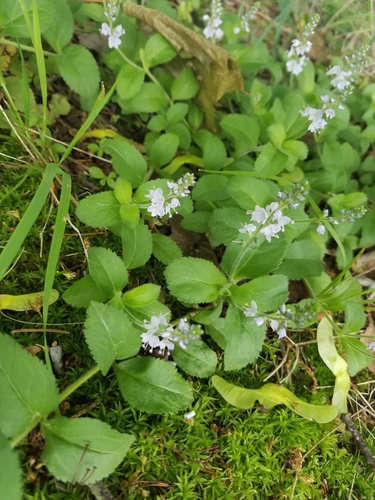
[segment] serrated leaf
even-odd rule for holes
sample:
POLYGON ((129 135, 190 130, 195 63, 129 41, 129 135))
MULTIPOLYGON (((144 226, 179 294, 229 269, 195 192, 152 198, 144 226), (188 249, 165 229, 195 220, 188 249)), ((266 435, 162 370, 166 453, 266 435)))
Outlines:
POLYGON ((125 113, 155 113, 160 111, 168 105, 168 99, 163 90, 160 86, 154 83, 147 82, 142 84, 141 88, 133 98, 129 99, 119 99, 118 102, 125 113))
POLYGON ((342 336, 340 339, 345 352, 347 358, 348 368, 348 372, 351 377, 355 376, 357 373, 367 367, 373 360, 373 356, 365 344, 361 342, 358 338, 347 336, 342 336))
POLYGON ((255 119, 245 115, 235 114, 227 114, 220 122, 221 128, 233 139, 235 147, 236 155, 237 155, 246 151, 252 151, 257 145, 259 134, 259 127, 255 119))
POLYGON ((89 50, 80 45, 73 44, 64 48, 61 54, 58 54, 55 59, 57 65, 60 73, 66 84, 75 92, 84 97, 93 96, 99 93, 100 74, 96 60, 89 50))
POLYGON ((238 238, 240 228, 249 221, 249 217, 243 210, 233 207, 223 207, 215 210, 209 220, 208 223, 210 231, 209 234, 209 239, 212 246, 217 246, 221 244, 229 245, 230 243, 238 238))
POLYGON ((244 251, 241 245, 237 243, 232 243, 227 247, 222 260, 222 269, 230 276, 233 272, 232 268, 234 265, 236 270, 233 276, 234 279, 255 278, 269 274, 279 266, 284 257, 288 247, 283 234, 280 238, 272 238, 270 242, 265 241, 256 249, 249 248, 244 251))
POLYGON ((263 181, 255 178, 237 177, 233 177, 228 183, 228 191, 232 197, 240 207, 246 210, 254 209, 256 205, 262 207, 266 206, 270 199, 271 195, 269 185, 263 181))
POLYGON ((130 183, 122 177, 118 177, 115 183, 114 189, 114 193, 117 200, 122 204, 126 204, 130 202, 132 195, 132 187, 130 183))
POLYGON ((95 361, 99 365, 103 375, 106 375, 115 359, 119 360, 134 356, 138 353, 141 346, 141 338, 138 331, 134 328, 127 315, 121 310, 114 306, 92 301, 87 311, 87 316, 84 327, 85 338, 95 361))
POLYGON ((266 384, 258 389, 247 389, 236 386, 227 382, 220 377, 215 375, 211 379, 214 386, 226 401, 234 406, 241 408, 252 408, 257 400, 266 408, 271 408, 278 404, 284 404, 290 409, 299 415, 309 420, 314 420, 319 423, 326 423, 332 421, 337 415, 337 409, 329 405, 316 405, 308 403, 300 399, 289 390, 284 387, 273 384, 266 384))
POLYGON ((344 331, 347 333, 356 333, 362 329, 366 321, 366 315, 362 305, 360 303, 348 300, 345 304, 345 326, 344 331))
POLYGON ((112 191, 108 191, 88 196, 79 202, 76 210, 76 214, 79 219, 87 225, 94 227, 108 227, 116 224, 121 223, 120 208, 121 205, 112 191))
POLYGON ((96 283, 103 291, 106 295, 113 296, 124 288, 128 282, 128 273, 125 265, 121 258, 109 249, 101 247, 91 247, 88 253, 88 263, 90 274, 96 283))
POLYGON ((187 113, 189 108, 188 104, 184 103, 174 103, 168 110, 166 114, 166 119, 170 124, 175 123, 177 123, 184 119, 187 113))
POLYGON ((1 494, 4 499, 15 500, 21 500, 22 496, 22 471, 19 462, 17 453, 11 449, 9 442, 1 433, 0 436, 0 474, 1 494))
POLYGON ((135 228, 138 224, 140 219, 140 212, 138 206, 134 204, 128 204, 123 204, 120 208, 120 212, 121 218, 124 223, 131 228, 135 228))
POLYGON ((217 363, 217 357, 214 351, 212 351, 202 340, 198 340, 194 341, 190 341, 187 345, 185 350, 177 345, 173 351, 173 359, 182 370, 191 375, 204 378, 210 376, 215 372, 217 363))
POLYGON ((308 152, 308 148, 306 144, 300 141, 290 140, 285 140, 282 146, 283 153, 284 152, 297 158, 300 160, 304 160, 307 158, 308 152))
POLYGON ((159 285, 151 284, 145 284, 130 290, 123 294, 122 299, 123 303, 128 306, 134 308, 143 307, 157 300, 159 296, 161 288, 159 285))
POLYGON ((57 408, 59 401, 59 395, 53 375, 37 357, 33 357, 8 335, 0 334, 0 392, 1 396, 0 415, 0 430, 7 438, 13 438, 22 432, 33 423, 37 424, 41 417, 47 417, 49 413, 57 408))
POLYGON ((226 283, 226 278, 216 267, 212 262, 202 259, 190 257, 184 257, 174 261, 167 267, 165 271, 168 287, 173 295, 182 302, 190 304, 211 302, 217 298, 223 285, 226 283))
POLYGON ((144 59, 148 67, 152 67, 158 65, 171 61, 177 54, 175 50, 162 35, 157 33, 150 37, 146 43, 144 51, 144 59))
POLYGON ((171 93, 173 100, 187 100, 193 98, 197 94, 200 89, 200 85, 195 76, 191 67, 187 67, 179 74, 172 84, 171 93))
POLYGON ((158 167, 165 165, 171 161, 175 155, 178 148, 179 143, 179 139, 177 135, 170 133, 165 133, 156 140, 151 147, 150 152, 150 160, 153 166, 158 167))
POLYGON ((221 170, 224 166, 227 156, 226 149, 224 144, 222 140, 215 136, 211 136, 207 141, 204 146, 203 159, 203 165, 205 169, 210 170, 221 170))
POLYGON ((267 130, 269 136, 272 142, 277 148, 281 148, 282 145, 286 138, 286 133, 284 128, 282 124, 278 123, 269 126, 267 130))
POLYGON ((294 241, 288 248, 284 259, 277 271, 277 272, 286 276, 290 279, 296 280, 320 275, 323 269, 321 259, 321 247, 311 239, 294 241))
POLYGON ((152 233, 153 247, 153 253, 157 259, 166 265, 170 264, 173 260, 183 257, 182 251, 175 241, 165 235, 158 233, 152 233))
POLYGON ((129 227, 123 227, 121 232, 122 244, 123 246, 124 262, 128 269, 133 269, 144 265, 150 258, 152 251, 152 237, 151 232, 141 219, 136 227, 133 228, 129 227))
POLYGON ((118 363, 115 367, 115 371, 118 383, 122 394, 125 399, 131 406, 148 413, 161 413, 161 414, 181 411, 187 408, 193 400, 192 392, 189 385, 171 364, 155 358, 147 357, 139 358, 139 357, 118 363))
POLYGON ((117 138, 113 139, 105 139, 102 143, 105 152, 111 155, 114 169, 122 178, 126 180, 134 187, 140 186, 144 180, 145 175, 147 171, 147 165, 146 161, 142 155, 134 146, 124 139, 117 138))
POLYGON ((195 185, 192 191, 192 199, 197 200, 208 201, 206 200, 215 201, 219 201, 227 199, 230 197, 227 188, 228 180, 225 176, 217 174, 213 174, 211 175, 206 175, 200 178, 195 185))
POLYGON ((54 15, 52 17, 52 23, 49 24, 48 29, 44 32, 43 36, 51 47, 53 48, 55 52, 60 53, 65 46, 69 43, 73 35, 74 27, 74 20, 72 12, 70 9, 66 0, 50 0, 50 4, 54 11, 54 15))
POLYGON ((144 82, 145 74, 141 68, 126 64, 122 68, 118 77, 116 90, 118 94, 121 99, 130 99, 137 95, 141 89, 144 82))
POLYGON ((265 338, 266 329, 265 325, 257 327, 252 318, 246 318, 241 310, 231 303, 226 313, 224 334, 225 336, 224 362, 224 369, 227 371, 234 370, 238 370, 255 361, 259 355, 265 338))
POLYGON ((99 284, 96 283, 91 275, 89 275, 82 278, 76 282, 71 285, 63 295, 63 299, 70 305, 74 307, 88 307, 92 300, 103 302, 110 298, 112 295, 104 291, 99 284))
POLYGON ((135 438, 130 435, 121 433, 113 429, 107 424, 98 420, 90 418, 71 419, 64 417, 58 417, 45 422, 41 427, 46 440, 42 458, 48 469, 58 480, 72 483, 89 484, 97 482, 111 474, 123 460, 135 438))
POLYGON ((275 275, 271 276, 265 276, 257 278, 249 282, 239 286, 235 285, 231 286, 229 290, 231 293, 231 300, 239 306, 244 306, 254 300, 257 304, 259 311, 263 312, 275 310, 285 303, 288 297, 288 282, 286 277, 281 275, 275 275))

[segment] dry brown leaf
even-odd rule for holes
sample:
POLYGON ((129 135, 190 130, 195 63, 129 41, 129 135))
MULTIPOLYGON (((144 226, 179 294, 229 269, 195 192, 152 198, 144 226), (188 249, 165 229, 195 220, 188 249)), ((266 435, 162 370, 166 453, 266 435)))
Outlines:
POLYGON ((206 115, 206 124, 210 129, 214 129, 214 105, 226 93, 238 90, 243 90, 243 79, 235 61, 231 59, 226 51, 220 47, 216 46, 198 34, 158 11, 140 6, 127 1, 124 5, 125 14, 136 18, 152 28, 163 36, 174 48, 182 59, 188 59, 197 77, 201 82, 201 88, 197 98, 206 115))
POLYGON ((375 279, 375 251, 365 253, 359 257, 353 265, 352 269, 360 274, 372 279, 375 279))
POLYGON ((25 348, 25 350, 29 352, 30 354, 35 355, 42 351, 41 347, 40 347, 36 345, 32 345, 25 348))

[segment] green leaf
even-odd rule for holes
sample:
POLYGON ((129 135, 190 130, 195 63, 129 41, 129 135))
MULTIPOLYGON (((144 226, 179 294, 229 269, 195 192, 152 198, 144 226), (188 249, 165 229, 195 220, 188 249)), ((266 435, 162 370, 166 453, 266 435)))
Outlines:
POLYGON ((151 284, 145 284, 128 291, 122 295, 122 299, 123 303, 128 306, 135 308, 145 306, 157 300, 159 296, 161 288, 159 285, 151 284))
POLYGON ((158 233, 152 233, 153 249, 153 253, 157 259, 166 265, 170 264, 174 260, 183 257, 182 251, 175 241, 165 235, 158 233))
POLYGON ((221 170, 224 166, 227 156, 226 150, 224 144, 222 140, 215 136, 211 136, 206 142, 204 146, 203 159, 203 165, 205 169, 210 170, 221 170))
POLYGON ((174 103, 168 110, 166 114, 166 118, 169 124, 177 123, 184 119, 187 113, 189 108, 188 104, 184 103, 174 103))
POLYGON ((61 54, 58 54, 55 59, 60 73, 66 84, 75 92, 84 97, 93 96, 99 93, 100 74, 96 60, 89 50, 81 45, 72 44, 64 48, 61 54))
POLYGON ((362 305, 360 303, 348 300, 345 304, 345 323, 344 332, 349 333, 356 333, 362 329, 366 321, 366 315, 362 305))
MULTIPOLYGON (((1 0, 0 5, 0 24, 4 34, 17 38, 30 38, 25 18, 23 12, 21 2, 12 0, 1 0)), ((55 13, 54 6, 51 2, 51 0, 38 0, 37 5, 37 11, 42 33, 46 31, 55 19, 55 13)), ((33 12, 33 0, 24 0, 25 9, 31 19, 33 12)))
POLYGON ((168 62, 174 58, 177 54, 175 50, 163 36, 157 33, 150 37, 146 43, 144 51, 144 59, 147 66, 150 67, 156 66, 168 62))
POLYGON ((347 361, 348 365, 348 372, 351 377, 355 376, 357 373, 367 367, 373 360, 373 356, 365 345, 357 338, 349 336, 341 336, 340 340, 346 354, 347 361))
POLYGON ((123 227, 121 231, 124 259, 125 264, 128 269, 132 269, 143 266, 150 258, 152 251, 152 237, 151 232, 141 219, 136 227, 133 228, 129 227, 123 227))
POLYGON ((213 174, 211 175, 206 175, 200 178, 195 185, 192 191, 192 200, 212 201, 211 202, 224 200, 230 198, 227 188, 228 180, 226 176, 217 174, 213 174))
POLYGON ((218 297, 221 289, 226 282, 226 278, 216 267, 213 263, 205 260, 191 257, 183 257, 183 258, 175 260, 167 267, 165 271, 168 287, 173 295, 182 302, 190 304, 211 302, 218 297))
POLYGON ((130 183, 126 180, 124 178, 118 177, 115 183, 114 189, 114 193, 116 198, 121 204, 125 204, 129 203, 132 197, 132 187, 130 183))
POLYGON ((108 227, 122 222, 119 210, 121 205, 112 191, 108 191, 88 196, 79 202, 76 210, 76 214, 79 219, 87 225, 94 227, 108 227))
POLYGON ((137 95, 141 89, 144 82, 145 74, 142 68, 137 67, 127 64, 125 64, 122 68, 118 77, 116 91, 120 98, 125 100, 130 99, 137 95))
POLYGON ((55 476, 57 480, 73 483, 86 484, 91 484, 101 480, 111 474, 123 460, 135 438, 130 435, 121 433, 113 429, 107 424, 96 419, 88 418, 82 418, 72 419, 64 417, 57 417, 42 424, 42 431, 46 440, 45 447, 42 455, 42 459, 51 474, 55 476))
POLYGON ((300 160, 304 160, 307 158, 308 152, 308 148, 306 144, 300 141, 292 140, 285 140, 282 146, 283 153, 284 152, 297 158, 300 160))
POLYGON ((141 346, 141 338, 138 331, 134 328, 127 315, 121 310, 114 306, 92 301, 87 311, 87 316, 84 327, 85 338, 95 361, 99 366, 103 374, 106 375, 115 359, 124 359, 134 356, 138 353, 141 346))
POLYGON ((332 372, 336 378, 334 392, 332 400, 332 405, 337 409, 339 413, 347 413, 347 398, 350 387, 350 378, 347 369, 348 366, 346 361, 339 355, 336 349, 333 337, 333 330, 331 324, 327 318, 323 318, 319 324, 317 330, 317 343, 319 353, 323 361, 332 372))
POLYGON ((131 99, 119 99, 118 102, 125 113, 155 113, 160 111, 168 105, 168 99, 161 87, 154 83, 148 82, 142 84, 141 88, 137 94, 131 99))
POLYGON ((151 147, 150 152, 150 160, 153 166, 158 167, 165 165, 171 161, 175 155, 179 144, 179 139, 177 135, 171 133, 167 133, 162 135, 155 141, 151 147))
POLYGON ((221 244, 229 245, 233 241, 237 239, 240 235, 239 230, 245 223, 249 221, 249 217, 243 210, 233 207, 225 207, 214 210, 208 224, 210 229, 209 239, 212 246, 217 246, 221 244))
POLYGON ((290 279, 296 280, 320 275, 323 269, 321 261, 321 249, 319 245, 309 238, 304 240, 299 240, 292 243, 288 248, 284 259, 277 271, 277 272, 286 276, 290 279))
POLYGON ((269 185, 264 181, 255 178, 237 177, 232 177, 228 183, 228 190, 231 196, 240 207, 246 210, 254 209, 256 205, 264 208, 270 200, 271 196, 269 185))
POLYGON ((193 397, 191 389, 189 385, 171 364, 155 358, 147 357, 139 358, 139 357, 118 363, 115 367, 115 371, 120 390, 124 398, 131 406, 148 413, 153 413, 162 414, 181 411, 187 408, 193 402, 193 397))
POLYGON ((37 425, 42 417, 47 417, 49 413, 57 408, 59 401, 59 395, 53 375, 41 361, 27 352, 14 340, 9 336, 0 333, 0 392, 1 396, 0 415, 0 430, 6 437, 11 438, 15 437, 33 424, 37 425))
MULTIPOLYGON (((0 310, 5 309, 16 311, 24 311, 31 310, 40 311, 43 303, 43 298, 46 292, 35 292, 35 293, 19 295, 0 294, 0 310)), ((53 303, 58 299, 59 295, 57 290, 52 289, 50 294, 49 301, 49 305, 53 303)))
POLYGON ((227 114, 220 122, 221 128, 233 139, 235 147, 235 154, 237 155, 247 151, 252 151, 256 146, 258 142, 259 132, 259 127, 255 119, 245 115, 235 114, 227 114))
POLYGON ((91 247, 88 253, 88 263, 90 274, 98 286, 103 290, 106 295, 113 296, 127 285, 128 281, 128 273, 124 263, 121 258, 108 248, 98 247, 91 247))
POLYGON ((258 389, 245 389, 229 383, 220 377, 215 375, 211 379, 214 386, 226 401, 234 406, 247 409, 253 407, 256 400, 267 409, 281 403, 299 415, 308 420, 314 420, 319 423, 326 423, 332 421, 337 415, 337 410, 334 406, 326 405, 327 406, 310 404, 300 399, 289 390, 284 387, 273 384, 266 384, 258 389))
POLYGON ((272 276, 265 276, 257 278, 240 286, 234 285, 230 287, 231 297, 234 303, 242 307, 254 300, 257 304, 260 312, 273 311, 280 307, 288 299, 288 282, 286 277, 281 275, 276 275, 272 276))
MULTIPOLYGON (((190 147, 191 143, 191 135, 187 126, 182 123, 173 123, 167 125, 166 130, 169 134, 170 133, 177 135, 179 140, 179 144, 180 150, 188 151, 190 147)), ((181 156, 176 157, 174 161, 181 161, 181 156)))
POLYGON ((222 269, 229 275, 233 274, 232 268, 235 264, 236 269, 233 278, 238 280, 245 278, 257 278, 269 274, 279 266, 284 257, 288 247, 283 234, 280 238, 272 238, 270 242, 265 241, 256 249, 249 248, 244 251, 242 246, 237 243, 231 243, 226 249, 222 261, 222 269))
POLYGON ((50 0, 54 13, 52 17, 52 24, 49 24, 48 29, 43 34, 43 36, 48 43, 57 53, 61 53, 62 49, 69 43, 73 35, 74 29, 74 20, 73 15, 66 0, 50 0))
POLYGON ((195 76, 193 71, 191 67, 186 67, 177 77, 172 84, 171 93, 173 100, 187 100, 193 98, 198 92, 200 88, 200 85, 195 76))
POLYGON ((209 231, 209 227, 208 223, 211 216, 211 212, 200 211, 192 213, 184 218, 181 222, 181 227, 186 230, 195 232, 200 233, 206 233, 209 231))
POLYGON ((173 359, 182 370, 191 375, 203 378, 209 377, 215 372, 217 363, 217 357, 214 351, 212 351, 202 340, 194 340, 196 341, 191 341, 187 344, 186 349, 183 349, 177 345, 173 351, 173 359))
POLYGON ((258 327, 254 322, 253 318, 246 318, 241 310, 234 305, 230 304, 226 314, 224 336, 225 334, 224 367, 225 371, 238 370, 255 361, 259 355, 264 342, 266 330, 266 326, 264 325, 258 327))
POLYGON ((138 224, 140 219, 140 214, 138 206, 134 204, 125 204, 120 207, 120 212, 121 218, 124 223, 131 228, 135 228, 138 224))
POLYGON ((147 165, 146 161, 142 155, 134 146, 124 139, 117 138, 113 139, 107 139, 102 142, 103 150, 112 157, 113 167, 119 176, 127 181, 135 188, 141 185, 144 180, 147 170, 147 165))
POLYGON ((147 128, 152 131, 155 132, 159 132, 165 130, 167 123, 166 117, 163 115, 156 115, 151 118, 147 124, 147 128))
POLYGON ((270 138, 273 144, 279 149, 283 146, 282 145, 286 138, 286 133, 284 128, 282 124, 278 123, 276 123, 268 127, 267 131, 270 138))
POLYGON ((18 457, 15 451, 11 449, 9 442, 1 433, 0 436, 0 474, 1 494, 4 499, 15 500, 21 500, 23 496, 22 491, 22 471, 20 467, 18 457))
POLYGON ((69 287, 63 295, 63 299, 70 305, 74 307, 88 307, 92 300, 103 302, 111 298, 112 294, 105 292, 100 285, 96 283, 91 275, 89 275, 82 278, 69 287))

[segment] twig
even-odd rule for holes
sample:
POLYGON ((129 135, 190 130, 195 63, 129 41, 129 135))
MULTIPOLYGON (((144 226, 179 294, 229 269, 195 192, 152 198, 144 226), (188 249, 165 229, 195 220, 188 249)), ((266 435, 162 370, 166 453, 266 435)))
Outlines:
POLYGON ((375 458, 365 441, 362 435, 356 427, 353 421, 350 413, 346 413, 341 415, 341 419, 345 424, 348 431, 352 433, 353 437, 354 437, 355 443, 359 450, 363 455, 368 465, 375 471, 375 458))

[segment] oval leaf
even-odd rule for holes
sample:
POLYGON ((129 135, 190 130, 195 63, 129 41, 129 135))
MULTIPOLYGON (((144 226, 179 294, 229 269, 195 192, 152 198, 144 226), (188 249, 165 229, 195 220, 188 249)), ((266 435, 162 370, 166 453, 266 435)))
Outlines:
POLYGON ((115 371, 122 395, 129 404, 134 407, 145 412, 162 414, 172 412, 176 412, 184 410, 192 403, 193 397, 191 389, 187 381, 183 379, 174 366, 159 359, 149 357, 137 358, 127 360, 120 363, 115 366, 115 371))

